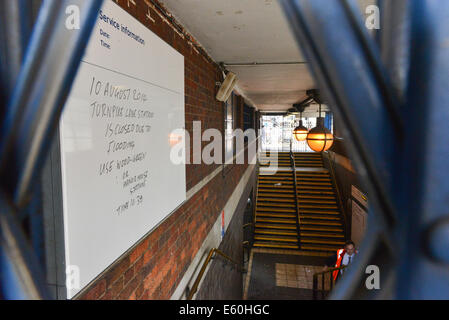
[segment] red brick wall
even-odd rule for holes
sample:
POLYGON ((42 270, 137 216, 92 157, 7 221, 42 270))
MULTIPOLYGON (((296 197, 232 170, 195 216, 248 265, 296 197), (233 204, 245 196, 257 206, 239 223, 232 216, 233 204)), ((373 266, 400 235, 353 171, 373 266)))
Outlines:
MULTIPOLYGON (((226 177, 220 173, 175 212, 154 231, 123 256, 75 298, 79 299, 166 299, 170 298, 220 213, 246 169, 248 165, 234 165, 226 168, 226 177)), ((209 128, 216 128, 223 132, 224 123, 223 117, 224 105, 215 100, 216 89, 215 82, 222 81, 221 72, 217 65, 202 50, 197 48, 193 39, 182 36, 167 19, 163 18, 156 8, 149 1, 135 0, 136 6, 126 0, 117 0, 118 4, 178 51, 185 56, 185 113, 186 127, 192 139, 192 121, 201 120, 203 131, 209 128), (147 18, 148 9, 154 22, 147 18)), ((218 165, 186 165, 187 191, 216 169, 218 165)), ((237 124, 243 123, 243 119, 237 118, 237 124)), ((243 117, 240 111, 239 117, 243 117)))

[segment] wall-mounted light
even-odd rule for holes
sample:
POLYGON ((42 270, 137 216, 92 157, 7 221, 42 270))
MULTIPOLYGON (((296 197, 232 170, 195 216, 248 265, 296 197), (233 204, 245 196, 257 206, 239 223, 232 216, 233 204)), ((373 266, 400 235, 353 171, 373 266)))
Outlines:
POLYGON ((321 103, 319 109, 319 116, 317 119, 317 126, 309 131, 307 138, 307 142, 309 146, 313 151, 318 152, 323 152, 328 150, 332 146, 334 141, 334 137, 332 133, 324 126, 324 118, 321 117, 321 103))
POLYGON ((225 79, 221 85, 216 97, 217 100, 223 102, 227 101, 237 83, 237 79, 236 75, 232 72, 228 72, 225 78, 225 79))

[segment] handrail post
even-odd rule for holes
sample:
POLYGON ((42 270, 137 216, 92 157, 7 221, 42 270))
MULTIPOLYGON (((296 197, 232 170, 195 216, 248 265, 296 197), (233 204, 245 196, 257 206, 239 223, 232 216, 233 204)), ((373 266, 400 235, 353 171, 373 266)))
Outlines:
POLYGON ((333 272, 338 270, 339 272, 347 267, 348 266, 342 266, 340 267, 327 269, 326 271, 318 272, 313 274, 313 299, 317 301, 318 291, 319 291, 318 286, 318 276, 322 276, 322 280, 321 281, 322 285, 321 292, 322 299, 324 299, 325 293, 325 278, 326 274, 330 274, 330 285, 329 290, 330 292, 333 288, 334 284, 333 279, 333 275, 332 277, 333 272))
POLYGON ((318 276, 319 275, 315 274, 313 276, 313 300, 317 300, 318 283, 318 276))

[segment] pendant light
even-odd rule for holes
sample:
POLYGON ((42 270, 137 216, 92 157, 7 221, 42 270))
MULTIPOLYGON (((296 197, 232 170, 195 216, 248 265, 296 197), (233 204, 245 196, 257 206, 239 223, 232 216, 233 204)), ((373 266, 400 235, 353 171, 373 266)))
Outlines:
POLYGON ((321 117, 321 103, 319 106, 319 116, 317 119, 317 126, 309 131, 307 138, 307 142, 309 146, 313 151, 318 152, 323 152, 328 150, 332 146, 334 141, 334 137, 332 133, 324 126, 324 118, 321 117))
POLYGON ((300 118, 299 125, 293 130, 293 134, 296 140, 298 141, 302 141, 306 140, 309 131, 304 125, 303 127, 302 116, 302 112, 300 112, 300 118))

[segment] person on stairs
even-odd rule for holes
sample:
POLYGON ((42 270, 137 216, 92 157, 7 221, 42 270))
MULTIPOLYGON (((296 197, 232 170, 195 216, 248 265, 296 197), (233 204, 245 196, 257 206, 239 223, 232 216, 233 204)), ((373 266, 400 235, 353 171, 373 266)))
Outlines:
MULTIPOLYGON (((326 264, 323 271, 327 271, 328 267, 332 267, 337 268, 344 266, 348 266, 353 260, 353 259, 358 252, 355 248, 354 242, 348 239, 345 243, 344 248, 337 250, 337 252, 331 256, 326 260, 326 264)), ((344 272, 344 269, 340 270, 336 270, 332 272, 332 276, 335 282, 344 272)))

